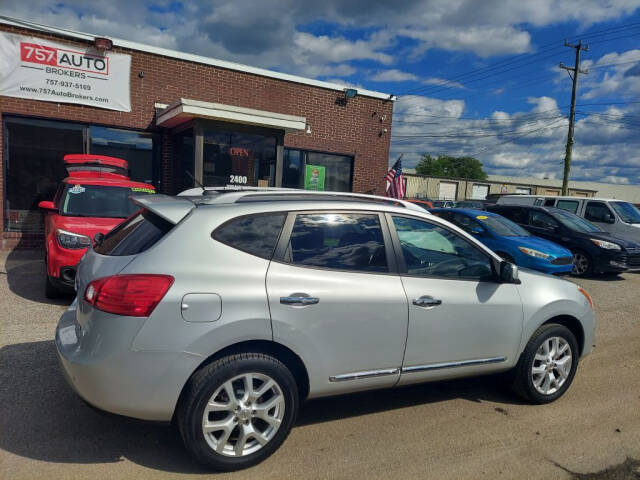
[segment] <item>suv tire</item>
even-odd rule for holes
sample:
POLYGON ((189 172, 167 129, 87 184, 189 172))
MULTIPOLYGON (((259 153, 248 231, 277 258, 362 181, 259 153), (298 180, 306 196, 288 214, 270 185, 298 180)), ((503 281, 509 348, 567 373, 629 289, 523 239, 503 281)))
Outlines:
POLYGON ((575 337, 571 331, 562 325, 550 323, 542 325, 535 331, 521 355, 513 373, 513 388, 518 395, 531 403, 542 404, 554 401, 563 395, 571 384, 575 375, 579 360, 579 348, 575 337))
POLYGON ((224 357, 196 371, 187 384, 178 408, 177 417, 178 428, 186 448, 195 459, 207 466, 219 471, 234 471, 255 465, 274 453, 287 437, 297 417, 299 399, 296 381, 288 368, 276 358, 260 353, 242 353, 224 357), (246 443, 237 444, 242 436, 246 443), (252 382, 252 388, 247 388, 248 382, 252 382), (268 415, 268 422, 263 420, 268 415))

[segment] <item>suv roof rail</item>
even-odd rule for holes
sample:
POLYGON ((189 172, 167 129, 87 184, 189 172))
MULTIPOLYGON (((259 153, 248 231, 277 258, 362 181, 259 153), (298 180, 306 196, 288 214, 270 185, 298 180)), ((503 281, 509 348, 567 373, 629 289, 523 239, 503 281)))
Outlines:
POLYGON ((348 192, 318 191, 311 191, 296 189, 265 187, 220 187, 218 188, 196 188, 180 193, 180 196, 201 196, 206 198, 199 204, 213 205, 252 202, 285 201, 356 201, 388 204, 426 213, 424 209, 408 201, 380 196, 348 192))

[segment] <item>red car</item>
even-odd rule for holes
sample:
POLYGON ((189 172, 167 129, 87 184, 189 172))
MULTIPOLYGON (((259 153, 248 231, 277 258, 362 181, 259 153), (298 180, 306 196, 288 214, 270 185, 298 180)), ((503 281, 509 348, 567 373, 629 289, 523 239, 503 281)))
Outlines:
POLYGON ((45 293, 48 298, 54 298, 65 292, 73 292, 76 266, 97 233, 103 234, 113 229, 116 225, 139 209, 130 199, 130 195, 151 194, 155 193, 155 188, 149 184, 132 181, 128 176, 128 163, 122 159, 97 155, 74 154, 63 157, 69 175, 58 188, 53 201, 41 201, 38 206, 46 212, 45 223, 47 276, 45 293))

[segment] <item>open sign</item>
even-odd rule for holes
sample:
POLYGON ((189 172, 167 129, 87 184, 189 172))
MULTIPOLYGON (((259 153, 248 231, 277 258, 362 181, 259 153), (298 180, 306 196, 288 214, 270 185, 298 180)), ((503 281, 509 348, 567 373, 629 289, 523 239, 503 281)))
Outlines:
POLYGON ((230 155, 234 156, 238 156, 249 157, 249 153, 248 149, 240 147, 232 147, 229 149, 230 155))

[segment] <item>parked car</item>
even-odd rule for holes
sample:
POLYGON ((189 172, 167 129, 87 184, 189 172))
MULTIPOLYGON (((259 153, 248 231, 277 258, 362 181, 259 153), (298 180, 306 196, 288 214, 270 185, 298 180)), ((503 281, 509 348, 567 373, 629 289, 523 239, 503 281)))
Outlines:
POLYGON ((542 238, 531 235, 528 231, 504 217, 495 213, 485 211, 453 208, 455 209, 431 209, 432 213, 456 225, 466 231, 507 261, 522 267, 530 268, 550 274, 562 274, 571 272, 573 268, 573 260, 572 253, 566 248, 542 238))
POLYGON ((630 240, 612 235, 578 216, 562 209, 551 207, 543 207, 520 205, 498 205, 487 208, 491 211, 504 216, 515 222, 533 234, 559 244, 569 249, 573 254, 574 262, 573 273, 580 276, 585 276, 594 273, 620 273, 632 268, 640 268, 640 245, 630 240))
POLYGON ((555 207, 566 210, 579 216, 600 227, 601 229, 617 236, 640 242, 640 211, 636 206, 629 202, 613 199, 588 197, 550 196, 520 195, 516 196, 506 196, 499 199, 497 204, 522 204, 555 207))
POLYGON ((64 373, 74 390, 93 406, 117 414, 154 421, 175 420, 187 450, 199 461, 218 470, 234 470, 256 464, 273 453, 283 442, 294 424, 300 400, 457 377, 512 371, 514 389, 532 403, 549 403, 563 395, 573 380, 580 359, 593 350, 595 319, 591 299, 581 287, 564 280, 516 268, 459 228, 407 201, 354 194, 294 191, 214 191, 196 188, 178 197, 155 195, 133 199, 143 209, 106 235, 102 243, 88 250, 78 268, 76 300, 60 318, 55 340, 64 373))
POLYGON ((417 205, 421 207, 426 210, 430 209, 434 207, 433 202, 419 199, 409 199, 406 201, 408 201, 417 205))
POLYGON ((41 201, 38 207, 44 211, 46 276, 45 293, 47 297, 54 298, 65 292, 73 292, 76 268, 77 264, 97 233, 104 234, 133 213, 139 208, 128 198, 133 194, 139 195, 156 193, 154 187, 149 184, 131 181, 127 175, 128 163, 122 159, 97 155, 71 154, 64 157, 64 162, 69 174, 58 187, 53 201, 41 201))

